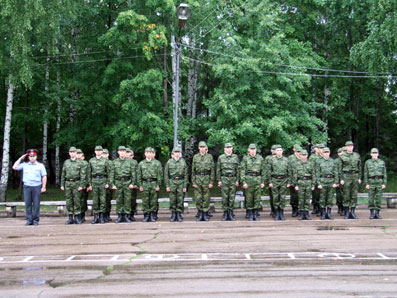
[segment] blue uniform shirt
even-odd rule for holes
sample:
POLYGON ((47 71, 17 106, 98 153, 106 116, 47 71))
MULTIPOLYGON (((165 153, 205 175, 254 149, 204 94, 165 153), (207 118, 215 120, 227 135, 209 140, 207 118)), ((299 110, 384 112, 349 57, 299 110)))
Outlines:
POLYGON ((42 185, 42 178, 43 176, 47 176, 47 173, 45 168, 43 164, 36 161, 36 162, 33 163, 29 162, 21 163, 18 167, 18 171, 23 170, 23 181, 24 185, 29 186, 38 186, 42 185))

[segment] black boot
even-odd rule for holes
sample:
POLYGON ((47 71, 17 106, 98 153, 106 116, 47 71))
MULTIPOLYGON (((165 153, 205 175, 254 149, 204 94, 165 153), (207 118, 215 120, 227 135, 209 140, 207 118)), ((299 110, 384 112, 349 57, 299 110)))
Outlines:
POLYGON ((271 211, 270 216, 274 218, 275 216, 275 209, 272 205, 271 207, 271 211))
POLYGON ((93 224, 97 224, 98 222, 98 213, 94 213, 94 217, 92 222, 90 223, 93 224))
POLYGON ((177 216, 175 211, 172 211, 172 214, 170 218, 170 222, 175 222, 177 216))
POLYGON ((294 207, 292 207, 292 217, 297 217, 298 215, 298 208, 294 207))
POLYGON ((298 212, 299 214, 298 220, 300 221, 304 219, 305 217, 304 212, 306 211, 301 210, 298 212))
POLYGON ((156 212, 151 212, 150 214, 150 218, 151 222, 156 222, 157 218, 156 216, 156 212))
POLYGON ((108 221, 111 222, 112 222, 111 215, 110 217, 111 212, 109 210, 108 214, 107 218, 108 216, 108 221))
POLYGON ((103 214, 104 222, 107 223, 109 222, 108 213, 109 212, 104 212, 103 214))
POLYGON ((349 219, 350 218, 350 214, 349 207, 344 207, 344 219, 349 219))
POLYGON ((155 220, 155 222, 158 218, 158 211, 157 211, 153 212, 153 213, 155 220))
POLYGON ((129 218, 131 222, 135 222, 136 220, 134 216, 134 213, 136 212, 132 212, 131 211, 130 216, 129 218))
POLYGON ((65 222, 65 226, 66 225, 74 224, 73 215, 74 214, 69 214, 69 219, 65 222))
POLYGON ((279 208, 275 208, 274 215, 274 221, 278 221, 280 219, 279 208))
POLYGON ((337 212, 340 216, 341 214, 341 209, 342 209, 340 205, 338 205, 338 210, 337 212))
POLYGON ((85 216, 85 212, 84 212, 80 214, 80 218, 82 223, 84 223, 86 221, 85 216))
POLYGON ((230 221, 236 221, 235 217, 233 216, 235 216, 233 210, 229 210, 229 217, 230 221))
POLYGON ((313 204, 313 207, 312 214, 317 214, 318 210, 317 204, 313 204))
POLYGON ((327 208, 327 212, 326 216, 329 220, 333 220, 334 218, 331 214, 331 212, 332 208, 328 207, 327 208))
POLYGON ((74 220, 75 224, 80 224, 78 225, 82 224, 80 217, 80 214, 74 216, 74 220))
POLYGON ((375 219, 382 219, 382 218, 379 213, 380 211, 381 210, 376 210, 375 213, 375 219))
POLYGON ((312 220, 309 214, 309 211, 304 211, 305 213, 305 219, 308 220, 312 220))
POLYGON ((260 209, 254 209, 252 210, 253 214, 253 221, 259 221, 259 212, 258 214, 259 210, 260 209))
POLYGON ((150 213, 144 213, 144 217, 143 222, 150 222, 150 213))
POLYGON ((98 220, 98 221, 100 224, 104 224, 105 223, 104 218, 104 217, 103 213, 99 213, 98 220))
POLYGON ((374 209, 370 209, 370 215, 369 219, 372 220, 375 218, 374 209))
POLYGON ((200 211, 197 211, 196 216, 194 217, 198 218, 200 214, 200 211))
POLYGON ((249 221, 253 221, 254 213, 253 215, 253 210, 247 210, 248 214, 248 219, 249 221))
POLYGON ((245 218, 248 219, 249 217, 249 211, 250 210, 246 209, 246 213, 245 218))
POLYGON ((279 218, 281 221, 285 221, 284 213, 284 209, 279 208, 279 218))
POLYGON ((213 217, 212 213, 209 211, 207 213, 208 218, 209 217, 213 217))
POLYGON ((202 211, 199 211, 198 214, 197 220, 195 221, 203 221, 203 215, 204 215, 202 211))
POLYGON ((181 217, 181 212, 176 212, 176 217, 178 222, 182 222, 183 220, 182 215, 181 217))
POLYGON ((326 215, 325 208, 321 208, 321 220, 325 220, 326 219, 326 215))
POLYGON ((357 220, 358 218, 355 213, 355 207, 352 207, 351 210, 350 214, 351 218, 357 220))
POLYGON ((224 212, 223 216, 222 221, 228 221, 229 219, 229 215, 228 211, 224 211, 224 212))
POLYGON ((121 223, 123 221, 123 217, 121 213, 120 215, 118 212, 118 217, 115 221, 116 225, 117 223, 121 223))
POLYGON ((345 216, 346 212, 345 209, 346 208, 341 205, 340 217, 341 216, 345 216))
POLYGON ((203 220, 207 222, 209 221, 210 217, 210 215, 208 211, 207 212, 203 212, 203 220))
POLYGON ((127 223, 131 223, 131 221, 128 214, 124 213, 126 214, 123 214, 123 221, 127 223))
POLYGON ((318 203, 317 205, 317 211, 316 215, 317 217, 321 217, 322 211, 322 209, 318 203))

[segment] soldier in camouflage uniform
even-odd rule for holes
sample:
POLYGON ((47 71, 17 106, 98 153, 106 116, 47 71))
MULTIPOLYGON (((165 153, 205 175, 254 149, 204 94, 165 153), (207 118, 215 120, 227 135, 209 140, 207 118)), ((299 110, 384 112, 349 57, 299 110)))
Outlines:
MULTIPOLYGON (((296 217, 298 214, 299 201, 297 192, 295 190, 295 185, 291 184, 290 187, 290 202, 292 209, 292 217, 296 217)), ((293 148, 293 154, 288 157, 288 165, 289 169, 288 172, 291 173, 297 162, 300 161, 300 151, 302 148, 297 144, 295 144, 293 148)))
POLYGON ((257 154, 257 148, 255 144, 250 144, 248 148, 249 154, 243 158, 240 167, 240 173, 242 186, 245 190, 246 202, 246 208, 248 211, 248 217, 249 221, 259 221, 259 210, 261 207, 261 194, 262 190, 265 186, 266 176, 266 172, 265 163, 263 157, 257 154))
MULTIPOLYGON (((317 216, 321 215, 319 203, 320 192, 316 184, 315 188, 312 193, 312 203, 313 209, 312 214, 316 214, 317 216)), ((322 156, 324 145, 322 144, 316 144, 318 145, 314 145, 314 154, 313 154, 308 158, 309 162, 313 163, 313 167, 315 170, 317 160, 322 156)))
POLYGON ((93 209, 94 213, 94 220, 90 223, 95 224, 99 223, 103 224, 105 223, 106 201, 106 193, 110 183, 111 169, 109 161, 103 157, 103 150, 102 146, 95 146, 95 156, 89 160, 88 174, 89 182, 89 186, 87 190, 92 191, 93 209))
MULTIPOLYGON (((278 145, 272 145, 271 148, 271 155, 266 156, 264 162, 265 160, 265 168, 268 169, 269 161, 271 159, 276 156, 276 152, 275 147, 278 145)), ((270 201, 271 212, 270 214, 273 218, 275 215, 275 211, 273 201, 273 195, 272 190, 269 186, 268 189, 270 201)))
POLYGON ((224 153, 218 158, 216 174, 218 185, 221 189, 222 197, 222 206, 224 213, 222 221, 232 220, 230 221, 235 221, 234 214, 233 214, 235 198, 236 189, 239 185, 238 176, 239 178, 239 160, 237 155, 233 153, 233 147, 231 143, 226 143, 224 147, 224 153))
MULTIPOLYGON (((106 198, 105 211, 104 218, 105 222, 113 221, 112 220, 110 216, 110 215, 112 204, 111 206, 112 194, 113 192, 111 187, 110 186, 107 190, 106 188, 106 198)), ((112 170, 113 164, 111 160, 109 160, 109 152, 107 149, 103 149, 103 153, 102 155, 109 163, 110 172, 112 173, 112 170)), ((110 184, 110 179, 109 182, 110 184)))
POLYGON ((169 194, 170 202, 170 206, 171 216, 170 221, 173 222, 177 221, 182 222, 183 220, 181 215, 183 211, 184 198, 184 194, 187 191, 188 175, 187 165, 185 161, 181 156, 181 147, 175 147, 172 151, 172 158, 167 161, 165 168, 164 175, 164 179, 166 190, 169 194))
POLYGON ((125 146, 118 146, 118 152, 119 158, 113 161, 113 166, 111 167, 110 184, 112 185, 112 189, 115 190, 114 194, 116 197, 116 209, 118 216, 115 222, 116 223, 126 222, 129 223, 131 222, 128 216, 131 211, 131 190, 136 180, 136 173, 134 169, 133 165, 130 159, 126 158, 126 150, 125 146))
POLYGON ((316 177, 316 185, 320 192, 320 198, 319 203, 321 211, 321 219, 323 220, 328 219, 333 220, 333 215, 332 217, 331 212, 334 202, 334 198, 335 190, 338 186, 339 180, 337 164, 330 156, 330 149, 326 146, 323 151, 323 156, 318 159, 316 165, 315 171, 316 177))
POLYGON ((275 213, 274 220, 276 221, 280 220, 285 221, 284 212, 287 188, 291 187, 290 186, 290 179, 288 171, 288 159, 283 156, 283 150, 281 146, 277 144, 276 149, 276 156, 269 160, 267 174, 269 178, 269 186, 272 190, 273 196, 273 204, 275 209, 275 213))
POLYGON ((75 147, 71 147, 69 150, 70 159, 67 159, 64 163, 62 171, 61 180, 61 190, 65 191, 66 203, 67 210, 69 215, 69 219, 65 224, 69 225, 74 223, 78 224, 82 223, 80 218, 81 210, 81 193, 86 183, 85 179, 86 177, 85 167, 81 161, 77 159, 75 147))
POLYGON ((386 188, 387 180, 387 173, 385 163, 384 161, 378 158, 379 153, 377 148, 371 148, 371 158, 365 162, 364 171, 364 184, 367 190, 369 190, 368 207, 370 210, 370 215, 369 219, 383 219, 379 214, 381 209, 382 191, 386 188))
POLYGON ((156 213, 158 209, 158 197, 162 180, 162 166, 160 162, 154 158, 155 156, 155 152, 153 148, 147 147, 145 150, 145 159, 138 164, 137 177, 137 185, 139 186, 139 190, 143 192, 142 201, 144 216, 143 222, 148 222, 150 221, 155 222, 157 219, 156 213))
POLYGON ((295 189, 298 193, 299 205, 299 216, 298 220, 311 220, 309 213, 311 193, 314 189, 315 183, 315 171, 312 163, 307 160, 308 154, 306 150, 302 149, 300 153, 301 159, 295 166, 292 173, 291 184, 295 185, 295 189))
MULTIPOLYGON (((339 183, 339 180, 338 182, 338 186, 336 189, 336 203, 338 207, 338 214, 342 216, 344 216, 343 200, 342 191, 342 187, 339 183)), ((341 162, 340 157, 340 156, 344 154, 345 150, 345 148, 343 147, 338 149, 338 156, 335 160, 338 171, 338 175, 340 178, 339 167, 340 169, 339 163, 341 162)))
POLYGON ((346 153, 340 156, 341 162, 340 160, 338 172, 340 173, 340 184, 343 185, 343 206, 345 210, 345 214, 344 219, 358 219, 355 213, 355 209, 357 204, 357 197, 359 185, 361 184, 361 164, 360 155, 353 151, 354 146, 352 141, 347 141, 345 144, 346 149, 346 153))
POLYGON ((82 223, 86 222, 85 218, 85 214, 88 209, 87 202, 89 193, 87 188, 88 188, 88 163, 85 159, 84 153, 83 153, 81 149, 76 149, 77 159, 81 160, 81 161, 86 167, 86 171, 85 169, 86 175, 85 181, 86 181, 84 188, 81 192, 81 211, 80 218, 82 223))
MULTIPOLYGON (((135 217, 134 216, 137 210, 137 189, 138 189, 137 185, 134 185, 132 190, 131 191, 131 212, 128 216, 131 221, 135 221, 135 217)), ((131 161, 132 162, 135 169, 136 172, 138 167, 138 163, 134 158, 134 152, 132 149, 128 148, 126 148, 127 156, 131 161)))
POLYGON ((192 185, 193 185, 196 204, 196 207, 198 211, 198 216, 197 221, 209 221, 210 196, 210 191, 213 187, 213 183, 215 176, 215 167, 212 155, 208 153, 208 148, 205 142, 201 141, 199 144, 199 153, 195 154, 193 158, 192 167, 192 185))

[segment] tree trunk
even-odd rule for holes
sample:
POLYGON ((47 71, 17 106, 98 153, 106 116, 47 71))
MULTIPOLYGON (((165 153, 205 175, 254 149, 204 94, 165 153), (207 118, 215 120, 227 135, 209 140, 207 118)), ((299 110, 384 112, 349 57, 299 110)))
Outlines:
POLYGON ((167 47, 168 46, 164 45, 164 49, 163 64, 163 73, 164 71, 163 80, 163 98, 164 108, 164 112, 166 115, 168 108, 168 92, 167 75, 166 77, 167 71, 167 47))
MULTIPOLYGON (((27 123, 28 122, 24 121, 24 129, 23 142, 23 146, 22 153, 25 153, 27 149, 27 123)), ((18 200, 22 200, 23 180, 23 173, 22 171, 20 175, 21 177, 18 190, 18 200)), ((28 107, 29 101, 29 89, 26 90, 25 102, 25 106, 24 108, 25 114, 28 114, 29 105, 28 107)))
MULTIPOLYGON (((49 174, 47 155, 48 145, 48 122, 47 118, 48 114, 48 103, 46 103, 45 106, 44 116, 43 131, 43 147, 42 151, 43 159, 43 163, 46 169, 48 174, 47 175, 49 174)), ((48 64, 50 59, 48 51, 47 52, 47 60, 45 78, 45 96, 47 96, 49 88, 48 86, 49 82, 49 66, 48 64)))
MULTIPOLYGON (((58 142, 57 143, 55 149, 55 182, 56 186, 60 186, 60 170, 61 172, 60 165, 60 148, 58 142)), ((60 129, 61 121, 61 101, 60 97, 58 97, 57 104, 57 108, 56 129, 57 135, 60 129)), ((61 80, 60 71, 58 67, 57 72, 57 77, 56 75, 57 80, 57 84, 58 94, 60 94, 60 78, 61 80)), ((57 55, 56 59, 57 63, 59 61, 59 57, 57 55)), ((57 53, 58 51, 58 46, 57 48, 57 53)), ((57 43, 58 45, 58 40, 57 43)))
POLYGON ((12 77, 10 74, 9 79, 7 97, 6 112, 4 130, 4 134, 3 147, 1 176, 0 187, 0 202, 6 202, 6 194, 8 182, 9 166, 9 157, 10 141, 11 121, 13 104, 14 86, 12 82, 12 77))
POLYGON ((381 104, 383 97, 383 91, 384 87, 382 83, 379 81, 378 85, 379 85, 378 99, 376 103, 376 112, 375 131, 375 147, 378 148, 379 148, 380 140, 380 126, 381 114, 381 110, 382 104, 381 104))

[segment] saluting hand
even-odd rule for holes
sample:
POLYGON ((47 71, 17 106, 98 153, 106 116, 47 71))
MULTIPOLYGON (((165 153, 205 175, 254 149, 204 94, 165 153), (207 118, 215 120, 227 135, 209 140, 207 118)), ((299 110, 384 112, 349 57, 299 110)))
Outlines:
POLYGON ((63 191, 64 191, 64 187, 62 185, 60 189, 63 191))
POLYGON ((370 189, 370 185, 367 184, 365 187, 368 191, 370 189))
POLYGON ((213 188, 213 184, 209 184, 208 187, 209 189, 213 188))

